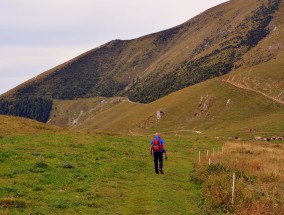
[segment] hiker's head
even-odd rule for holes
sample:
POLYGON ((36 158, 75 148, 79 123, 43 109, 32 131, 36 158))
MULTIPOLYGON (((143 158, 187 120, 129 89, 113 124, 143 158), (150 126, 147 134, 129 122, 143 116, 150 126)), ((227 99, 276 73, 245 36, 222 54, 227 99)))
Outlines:
POLYGON ((160 137, 159 133, 156 132, 155 134, 155 138, 160 138, 160 137))

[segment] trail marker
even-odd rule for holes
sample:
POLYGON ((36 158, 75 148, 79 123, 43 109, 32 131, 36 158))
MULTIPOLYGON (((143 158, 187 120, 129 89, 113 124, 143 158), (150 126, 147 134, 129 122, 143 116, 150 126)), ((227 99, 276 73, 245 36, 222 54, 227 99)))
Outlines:
POLYGON ((234 204, 234 199, 235 185, 235 173, 233 173, 233 177, 232 190, 232 204, 234 204))

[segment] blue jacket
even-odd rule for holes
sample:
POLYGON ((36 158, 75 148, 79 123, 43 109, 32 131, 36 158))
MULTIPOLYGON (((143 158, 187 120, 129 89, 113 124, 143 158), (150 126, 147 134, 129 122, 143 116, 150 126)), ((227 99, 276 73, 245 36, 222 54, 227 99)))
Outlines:
MULTIPOLYGON (((164 144, 164 140, 159 136, 155 136, 153 140, 151 140, 150 144, 153 145, 155 139, 158 139, 163 146, 164 144)), ((161 152, 163 152, 162 148, 160 151, 161 152)))

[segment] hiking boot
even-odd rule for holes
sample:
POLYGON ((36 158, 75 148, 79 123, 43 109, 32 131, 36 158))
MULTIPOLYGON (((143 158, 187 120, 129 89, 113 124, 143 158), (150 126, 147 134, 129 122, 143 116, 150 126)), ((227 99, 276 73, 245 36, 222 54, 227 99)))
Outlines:
POLYGON ((158 170, 161 172, 159 173, 164 174, 163 170, 161 169, 158 170))

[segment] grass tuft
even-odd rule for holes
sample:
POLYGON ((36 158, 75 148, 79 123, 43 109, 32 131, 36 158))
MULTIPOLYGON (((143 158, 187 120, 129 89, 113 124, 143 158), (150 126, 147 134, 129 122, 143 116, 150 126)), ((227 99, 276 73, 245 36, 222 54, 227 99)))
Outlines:
POLYGON ((10 198, 4 198, 0 199, 0 209, 1 207, 4 208, 11 208, 24 209, 26 206, 27 205, 26 202, 18 199, 16 199, 12 197, 10 198))

